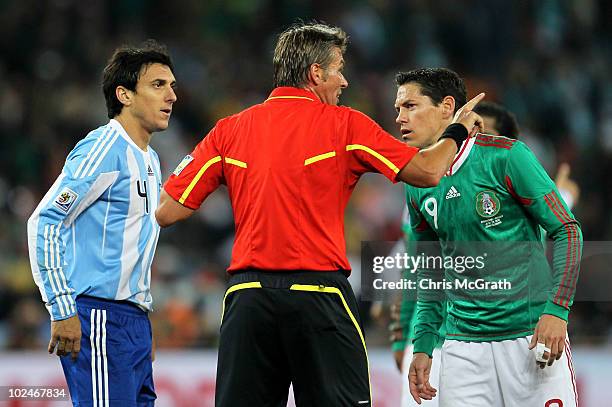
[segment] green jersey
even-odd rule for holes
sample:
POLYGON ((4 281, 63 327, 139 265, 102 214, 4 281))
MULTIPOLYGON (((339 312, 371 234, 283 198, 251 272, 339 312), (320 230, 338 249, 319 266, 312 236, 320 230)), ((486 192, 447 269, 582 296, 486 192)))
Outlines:
POLYGON ((417 272, 419 283, 434 282, 426 290, 419 286, 414 333, 414 352, 424 352, 430 355, 439 338, 439 329, 444 319, 447 339, 470 341, 494 341, 518 338, 532 334, 539 317, 544 313, 567 320, 575 290, 582 247, 582 234, 578 223, 559 195, 555 185, 528 147, 522 142, 508 138, 480 134, 463 143, 447 175, 433 188, 405 187, 412 234, 417 242, 439 241, 441 258, 455 260, 440 266, 442 271, 426 267, 419 268, 417 272), (552 270, 546 258, 540 225, 554 242, 552 270), (470 270, 458 266, 458 259, 479 256, 481 262, 470 270), (447 317, 442 315, 446 306, 447 317))

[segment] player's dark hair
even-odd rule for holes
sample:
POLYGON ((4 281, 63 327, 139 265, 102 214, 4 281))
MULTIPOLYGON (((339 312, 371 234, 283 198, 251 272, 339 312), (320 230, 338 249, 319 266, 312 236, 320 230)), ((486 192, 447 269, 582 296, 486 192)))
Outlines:
POLYGON ((455 112, 465 104, 467 100, 467 91, 463 79, 454 71, 444 68, 427 68, 413 70, 406 72, 400 72, 395 76, 395 80, 398 87, 410 83, 415 83, 419 85, 421 89, 421 94, 429 97, 434 105, 439 105, 446 96, 452 96, 455 100, 455 112))
POLYGON ((332 61, 334 48, 338 46, 343 54, 348 44, 348 36, 341 28, 319 23, 307 24, 299 23, 292 26, 280 34, 275 47, 273 59, 274 74, 273 79, 274 87, 283 86, 300 87, 306 84, 308 80, 308 73, 311 65, 317 63, 321 65, 323 69, 327 69, 332 61))
POLYGON ((103 71, 103 76, 102 87, 106 102, 108 117, 113 118, 121 113, 123 105, 117 98, 115 93, 118 86, 123 86, 130 90, 135 91, 137 82, 142 72, 142 68, 154 63, 159 63, 167 66, 174 72, 173 64, 165 46, 151 39, 143 43, 140 47, 128 46, 123 46, 116 49, 103 71))
POLYGON ((487 116, 495 119, 496 129, 497 133, 502 136, 515 139, 519 138, 519 127, 515 115, 507 109, 501 105, 490 101, 481 101, 474 107, 474 112, 482 116, 487 116))

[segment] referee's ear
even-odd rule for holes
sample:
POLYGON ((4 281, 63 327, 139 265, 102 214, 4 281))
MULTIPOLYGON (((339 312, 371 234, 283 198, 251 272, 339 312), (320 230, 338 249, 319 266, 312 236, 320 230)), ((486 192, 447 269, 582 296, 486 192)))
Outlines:
POLYGON ((125 106, 127 106, 131 105, 132 101, 133 92, 125 87, 123 86, 117 86, 115 92, 116 98, 125 106))
POLYGON ((321 65, 317 63, 313 63, 310 67, 308 73, 308 78, 312 83, 313 85, 317 86, 323 82, 324 82, 325 72, 325 71, 321 65))

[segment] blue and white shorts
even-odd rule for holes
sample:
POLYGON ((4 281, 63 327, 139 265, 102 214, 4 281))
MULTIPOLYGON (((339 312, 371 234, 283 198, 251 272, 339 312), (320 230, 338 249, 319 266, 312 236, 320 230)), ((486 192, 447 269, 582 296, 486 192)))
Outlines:
POLYGON ((113 406, 153 406, 156 398, 153 381, 151 353, 152 347, 152 334, 151 325, 146 312, 129 303, 82 296, 76 300, 82 332, 81 349, 76 361, 72 360, 70 354, 60 358, 72 400, 74 406, 108 407, 113 406))

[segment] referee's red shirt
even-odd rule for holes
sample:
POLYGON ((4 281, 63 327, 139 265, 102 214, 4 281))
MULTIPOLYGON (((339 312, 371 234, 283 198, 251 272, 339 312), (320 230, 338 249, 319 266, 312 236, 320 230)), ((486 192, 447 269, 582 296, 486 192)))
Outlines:
POLYGON ((323 104, 311 91, 289 87, 275 88, 266 101, 220 121, 179 165, 164 186, 167 193, 187 208, 197 209, 208 195, 221 184, 227 185, 235 219, 236 235, 229 272, 250 269, 273 270, 351 270, 346 255, 344 231, 344 211, 349 198, 360 176, 367 172, 379 172, 395 183, 397 174, 419 150, 407 146, 386 132, 366 115, 350 108, 323 104))

